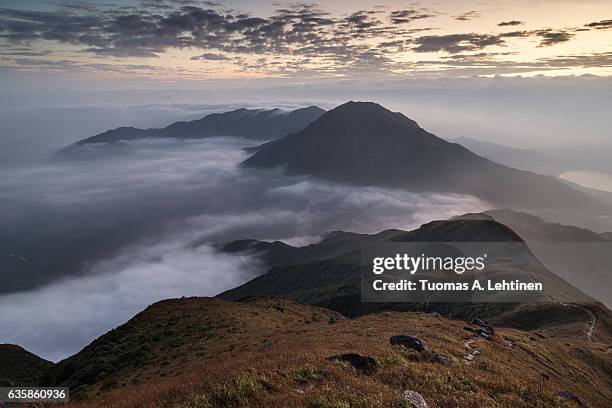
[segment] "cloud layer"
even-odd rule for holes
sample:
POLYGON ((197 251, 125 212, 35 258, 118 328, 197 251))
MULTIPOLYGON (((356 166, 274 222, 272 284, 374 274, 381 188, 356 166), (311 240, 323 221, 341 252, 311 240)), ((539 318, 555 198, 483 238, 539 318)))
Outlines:
MULTIPOLYGON (((324 6, 300 3, 278 5, 278 9, 264 16, 227 8, 215 2, 144 1, 141 7, 66 4, 52 11, 0 8, 0 37, 7 45, 2 64, 12 68, 31 68, 54 71, 73 71, 154 74, 160 67, 150 61, 173 50, 187 50, 195 52, 186 60, 226 64, 228 70, 280 76, 355 75, 370 73, 375 68, 379 75, 396 76, 411 72, 423 72, 424 65, 430 65, 431 73, 444 69, 452 72, 453 66, 444 66, 443 61, 415 63, 412 55, 422 53, 468 53, 491 47, 508 47, 508 39, 524 39, 524 46, 528 46, 528 39, 537 39, 540 49, 571 41, 581 31, 600 31, 610 27, 610 20, 587 22, 577 27, 541 28, 512 32, 436 32, 442 30, 435 18, 445 15, 455 21, 464 22, 481 18, 485 10, 473 10, 450 16, 448 11, 413 6, 405 8, 373 7, 339 15, 330 13, 324 6)), ((513 61, 516 69, 535 62, 531 57, 513 61)), ((524 24, 521 20, 508 20, 496 24, 501 28, 524 24)), ((202 66, 200 76, 219 72, 218 65, 208 71, 202 66)), ((178 75, 180 70, 165 65, 164 69, 178 75)), ((506 68, 510 61, 496 60, 506 68)), ((198 74, 192 67, 188 73, 198 74)))
POLYGON ((219 254, 214 251, 215 244, 243 238, 278 239, 294 244, 314 242, 331 230, 376 232, 389 228, 414 228, 427 221, 485 208, 485 204, 472 197, 434 194, 416 194, 405 191, 337 185, 299 177, 287 177, 276 172, 250 172, 236 165, 247 156, 242 150, 250 142, 235 138, 214 138, 201 141, 145 141, 109 146, 91 146, 80 151, 76 157, 62 158, 37 166, 8 170, 0 185, 0 240, 3 244, 0 266, 4 281, 0 298, 0 341, 18 343, 45 357, 57 359, 77 351, 94 337, 123 322, 150 303, 169 297, 215 294, 240 284, 264 270, 257 260, 219 254))

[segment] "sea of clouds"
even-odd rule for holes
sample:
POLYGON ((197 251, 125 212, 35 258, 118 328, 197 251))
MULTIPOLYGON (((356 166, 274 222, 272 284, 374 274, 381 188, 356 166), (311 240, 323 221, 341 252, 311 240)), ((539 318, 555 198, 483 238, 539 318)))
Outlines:
POLYGON ((470 196, 412 193, 407 191, 343 185, 302 177, 288 177, 277 171, 254 171, 238 166, 248 155, 242 148, 254 145, 246 139, 220 137, 201 140, 149 140, 111 145, 94 145, 62 153, 35 165, 3 169, 0 185, 0 265, 4 281, 0 291, 0 342, 18 344, 43 357, 56 361, 77 352, 96 337, 123 323, 150 304, 163 299, 184 296, 212 296, 238 285, 265 271, 265 265, 251 256, 222 254, 215 250, 217 244, 244 238, 279 240, 295 245, 302 245, 317 241, 329 231, 340 230, 371 233, 390 228, 412 229, 428 221, 485 209, 486 204, 470 196))

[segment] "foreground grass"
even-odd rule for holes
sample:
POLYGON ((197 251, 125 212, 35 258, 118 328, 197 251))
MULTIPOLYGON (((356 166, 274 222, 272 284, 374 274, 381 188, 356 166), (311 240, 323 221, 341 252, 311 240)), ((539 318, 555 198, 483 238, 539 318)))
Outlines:
MULTIPOLYGON (((491 341, 477 340, 481 354, 469 365, 462 359, 468 352, 464 343, 474 335, 464 329, 465 323, 419 313, 383 313, 350 320, 329 311, 282 300, 259 300, 248 303, 236 303, 207 299, 187 299, 164 302, 146 310, 117 335, 94 346, 116 349, 123 345, 124 353, 131 354, 128 344, 139 344, 135 339, 160 336, 145 353, 139 354, 136 362, 125 361, 119 370, 101 375, 90 383, 77 386, 82 399, 66 405, 70 407, 164 407, 187 408, 225 407, 302 407, 306 408, 407 407, 400 395, 404 389, 421 393, 430 407, 570 407, 577 405, 558 396, 560 390, 572 390, 590 407, 604 407, 612 399, 611 356, 605 344, 552 339, 516 330, 499 330, 491 341), (426 340, 432 349, 449 357, 453 364, 449 366, 433 362, 431 353, 418 353, 391 346, 388 340, 394 334, 412 334, 426 340), (348 364, 328 361, 330 355, 352 352, 374 357, 380 366, 374 375, 361 374, 348 364), (166 322, 173 322, 170 332, 166 322)), ((96 371, 97 353, 91 353, 88 357, 73 361, 74 372, 96 371)))

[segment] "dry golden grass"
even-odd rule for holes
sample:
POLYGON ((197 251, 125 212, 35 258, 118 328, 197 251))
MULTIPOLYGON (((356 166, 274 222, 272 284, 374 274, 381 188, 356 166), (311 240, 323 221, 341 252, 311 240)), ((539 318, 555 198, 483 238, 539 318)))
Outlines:
POLYGON ((148 346, 146 358, 140 359, 137 366, 126 366, 82 388, 85 399, 65 405, 72 408, 107 407, 135 408, 275 407, 334 408, 355 407, 406 407, 399 396, 402 390, 409 389, 421 393, 430 407, 569 407, 576 405, 557 396, 560 390, 572 390, 590 407, 605 407, 612 399, 612 353, 607 353, 607 345, 577 340, 547 338, 516 330, 498 330, 492 340, 477 340, 475 344, 482 353, 469 365, 462 360, 468 352, 464 343, 474 335, 464 329, 465 323, 419 313, 388 312, 350 320, 330 311, 285 300, 261 299, 243 303, 227 302, 214 299, 192 298, 166 301, 152 306, 121 329, 122 335, 140 339, 166 333, 157 346, 148 346), (389 336, 409 333, 425 339, 433 350, 450 357, 453 362, 450 367, 432 361, 430 353, 416 353, 389 345, 389 336), (326 361, 330 355, 352 352, 373 356, 380 365, 377 373, 371 376, 360 374, 347 364, 326 361), (271 346, 261 348, 265 339, 272 342, 271 346))

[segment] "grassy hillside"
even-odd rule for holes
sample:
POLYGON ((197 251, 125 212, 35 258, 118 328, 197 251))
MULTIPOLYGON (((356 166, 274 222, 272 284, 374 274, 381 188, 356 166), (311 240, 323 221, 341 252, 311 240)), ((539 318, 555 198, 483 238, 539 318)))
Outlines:
POLYGON ((75 356, 58 364, 46 380, 59 385, 69 385, 85 399, 66 405, 72 407, 165 407, 188 408, 219 407, 410 407, 400 394, 407 389, 420 393, 430 407, 572 407, 576 404, 558 395, 559 391, 572 391, 589 407, 604 407, 612 398, 612 355, 605 344, 578 339, 561 341, 542 335, 511 329, 497 329, 490 341, 476 336, 466 323, 423 313, 388 312, 347 319, 332 311, 280 299, 252 299, 241 303, 205 298, 190 298, 164 301, 151 306, 124 325, 100 338, 75 356), (344 353, 357 353, 374 358, 378 367, 375 372, 364 373, 343 362, 329 361, 329 357, 344 353), (428 344, 429 350, 421 353, 389 344, 389 337, 402 334, 417 336, 428 344))

